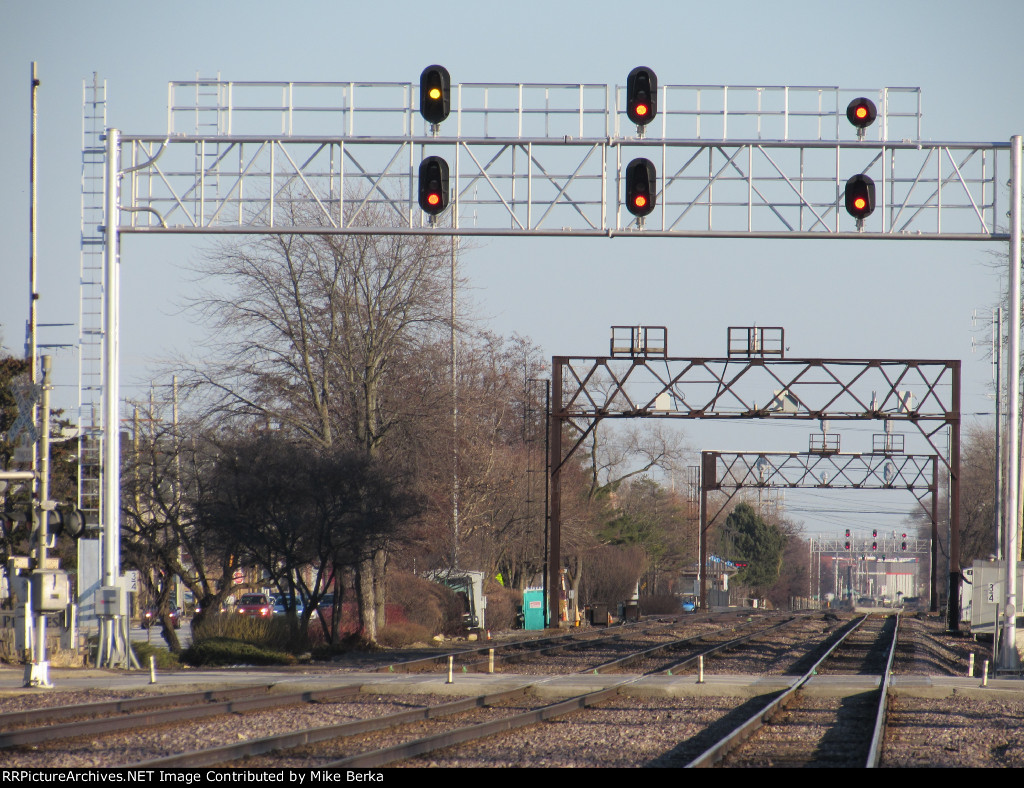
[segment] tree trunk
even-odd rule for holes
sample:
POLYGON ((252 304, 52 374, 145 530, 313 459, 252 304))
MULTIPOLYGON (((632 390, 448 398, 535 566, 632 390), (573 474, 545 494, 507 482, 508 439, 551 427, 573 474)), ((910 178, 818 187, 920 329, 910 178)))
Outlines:
POLYGON ((362 637, 369 643, 377 643, 377 633, 375 609, 374 578, 374 562, 372 557, 360 561, 356 570, 356 578, 358 611, 362 637))
POLYGON ((375 632, 380 633, 386 625, 386 595, 385 588, 387 553, 386 548, 381 548, 375 551, 373 558, 373 577, 375 628, 375 632))

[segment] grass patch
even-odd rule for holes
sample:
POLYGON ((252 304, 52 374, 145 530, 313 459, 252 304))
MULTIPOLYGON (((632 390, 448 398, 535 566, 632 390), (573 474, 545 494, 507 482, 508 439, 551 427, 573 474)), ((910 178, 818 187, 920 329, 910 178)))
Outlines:
POLYGON ((156 668, 162 670, 173 670, 182 667, 178 655, 172 653, 165 647, 158 647, 146 642, 134 641, 131 646, 142 669, 148 669, 151 656, 155 657, 156 668))

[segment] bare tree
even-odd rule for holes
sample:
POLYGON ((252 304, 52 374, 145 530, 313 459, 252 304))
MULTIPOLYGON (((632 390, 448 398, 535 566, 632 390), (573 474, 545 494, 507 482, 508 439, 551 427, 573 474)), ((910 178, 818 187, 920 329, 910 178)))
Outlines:
MULTIPOLYGON (((201 270, 209 288, 192 302, 212 328, 213 357, 191 370, 190 381, 209 394, 210 412, 229 418, 256 419, 281 428, 320 449, 352 448, 375 460, 395 456, 404 450, 390 436, 416 429, 409 423, 421 416, 410 403, 406 374, 420 356, 451 329, 450 295, 452 251, 450 240, 431 236, 337 235, 261 235, 214 250, 201 270)), ((364 636, 373 641, 383 613, 383 573, 386 562, 386 545, 382 545, 355 568, 364 636)), ((361 215, 369 228, 381 219, 364 210, 361 215)))
POLYGON ((232 590, 232 570, 240 548, 238 535, 227 534, 223 536, 207 532, 196 515, 195 501, 203 494, 211 465, 217 455, 217 447, 208 440, 211 432, 207 425, 195 422, 176 424, 168 416, 169 407, 163 402, 143 410, 133 429, 131 443, 124 447, 122 462, 122 545, 126 563, 139 570, 156 603, 164 625, 165 636, 171 649, 178 650, 177 639, 170 624, 168 605, 174 579, 179 578, 192 593, 199 609, 193 623, 197 625, 208 612, 218 610, 232 590))
MULTIPOLYGON (((608 506, 614 505, 613 496, 622 484, 632 478, 645 475, 656 469, 670 472, 683 458, 685 451, 681 435, 658 422, 627 426, 606 436, 602 430, 603 422, 594 427, 586 444, 587 460, 576 464, 585 478, 586 487, 578 493, 574 505, 571 495, 567 506, 563 495, 563 551, 569 585, 577 602, 580 598, 580 585, 586 559, 597 541, 596 532, 609 517, 608 506), (575 505, 575 515, 571 514, 575 505)), ((646 564, 636 566, 636 580, 646 570, 646 564)), ((567 476, 563 471, 563 491, 566 487, 567 476)))

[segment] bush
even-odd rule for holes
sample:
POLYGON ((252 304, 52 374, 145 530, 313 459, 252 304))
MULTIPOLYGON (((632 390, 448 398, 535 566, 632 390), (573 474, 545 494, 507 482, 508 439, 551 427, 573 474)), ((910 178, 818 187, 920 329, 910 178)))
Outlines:
POLYGON ((193 646, 182 654, 181 660, 189 664, 232 664, 243 663, 253 659, 263 659, 271 661, 253 662, 249 664, 290 664, 280 659, 289 655, 309 652, 309 641, 300 637, 286 616, 263 618, 227 613, 207 615, 201 623, 193 628, 193 646), (208 643, 216 643, 216 646, 208 647, 208 643))
POLYGON ((165 647, 157 647, 146 642, 134 641, 131 646, 142 669, 148 670, 151 656, 155 657, 156 668, 162 670, 172 670, 182 667, 178 656, 172 653, 165 647))
POLYGON ((484 587, 487 598, 487 607, 485 613, 486 629, 501 630, 513 629, 516 625, 517 619, 517 609, 522 605, 522 596, 520 592, 503 587, 494 580, 489 579, 485 583, 484 587))
POLYGON ((219 639, 234 640, 272 649, 295 652, 296 653, 308 650, 308 643, 299 642, 286 616, 276 616, 265 618, 226 613, 205 616, 201 624, 193 628, 193 642, 199 642, 210 639, 219 639))
POLYGON ((431 635, 443 632, 447 634, 455 634, 463 630, 462 613, 457 596, 452 590, 444 586, 409 573, 391 570, 387 577, 387 599, 402 609, 407 623, 429 631, 431 635))
POLYGON ((296 658, 291 654, 266 648, 242 641, 225 638, 216 637, 201 640, 182 652, 181 659, 185 664, 196 666, 219 666, 243 664, 248 665, 290 665, 296 663, 296 658))

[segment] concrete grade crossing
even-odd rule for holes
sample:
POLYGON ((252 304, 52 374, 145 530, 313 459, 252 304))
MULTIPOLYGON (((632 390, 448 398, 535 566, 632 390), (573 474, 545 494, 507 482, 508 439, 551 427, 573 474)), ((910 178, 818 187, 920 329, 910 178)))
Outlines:
MULTIPOLYGON (((23 667, 0 667, 0 698, 92 690, 111 692, 151 692, 156 694, 261 685, 276 693, 358 685, 369 694, 431 694, 457 697, 496 693, 531 684, 533 693, 541 697, 564 698, 599 690, 625 681, 629 682, 620 690, 623 694, 647 697, 675 697, 704 696, 751 697, 788 689, 798 676, 753 676, 730 674, 705 675, 703 684, 694 676, 573 674, 569 675, 531 676, 519 674, 456 674, 450 685, 445 674, 409 674, 391 675, 374 672, 333 673, 329 672, 301 673, 246 667, 217 670, 186 670, 158 673, 153 685, 148 672, 95 669, 50 669, 52 688, 25 688, 23 667)), ((990 678, 985 687, 980 677, 904 675, 892 677, 892 692, 898 696, 926 698, 967 697, 981 699, 1024 700, 1024 677, 990 678)), ((881 677, 874 675, 814 676, 803 691, 811 696, 843 697, 877 689, 881 677)))

